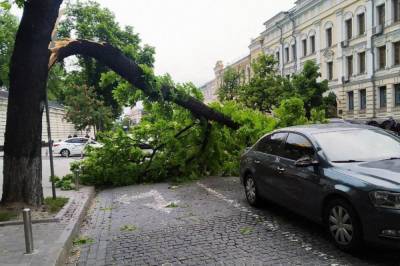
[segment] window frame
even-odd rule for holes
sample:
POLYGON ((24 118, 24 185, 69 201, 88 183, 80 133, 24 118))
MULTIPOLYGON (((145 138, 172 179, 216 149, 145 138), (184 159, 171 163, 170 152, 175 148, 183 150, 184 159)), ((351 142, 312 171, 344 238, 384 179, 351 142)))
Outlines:
POLYGON ((348 111, 354 111, 354 91, 348 91, 347 94, 347 107, 348 111), (350 99, 350 97, 351 98, 351 102, 350 99), (350 96, 351 94, 351 97, 350 96))
POLYGON ((345 28, 346 40, 351 40, 353 36, 353 19, 351 18, 345 20, 345 28))
POLYGON ((327 75, 328 81, 332 81, 333 79, 333 61, 329 61, 331 62, 327 62, 327 75))
POLYGON ((387 108, 387 86, 380 86, 379 89, 379 107, 382 108, 387 108), (383 90, 384 92, 385 98, 384 96, 384 101, 381 99, 383 99, 382 94, 383 90))
POLYGON ((382 25, 383 27, 385 26, 386 14, 386 9, 385 11, 386 6, 385 3, 379 4, 381 5, 376 6, 376 10, 377 20, 376 19, 377 25, 382 25))
POLYGON ((386 68, 387 62, 386 58, 387 54, 386 47, 386 43, 385 45, 377 47, 378 51, 378 70, 384 70, 386 68), (382 56, 381 51, 383 51, 384 56, 382 56))
POLYGON ((394 59, 393 57, 393 62, 395 66, 396 66, 400 65, 400 41, 396 41, 398 42, 393 42, 393 50, 394 50, 393 55, 394 59))
MULTIPOLYGON (((280 155, 275 154, 271 153, 268 153, 264 151, 260 151, 258 148, 261 142, 267 139, 267 140, 271 140, 272 136, 279 134, 286 134, 285 138, 283 139, 281 144, 278 147, 278 151, 279 149, 282 153, 283 155, 283 151, 282 148, 284 145, 288 136, 288 132, 284 131, 277 131, 279 132, 274 132, 263 137, 254 145, 254 151, 262 153, 268 155, 276 156, 278 157, 285 158, 280 155)), ((272 148, 271 149, 272 151, 272 148)))
POLYGON ((358 14, 357 15, 358 31, 358 35, 360 36, 365 35, 366 31, 366 17, 365 12, 363 12, 358 14))
POLYGON ((303 39, 302 42, 303 57, 306 57, 308 54, 307 43, 307 39, 303 39))
POLYGON ((287 134, 286 138, 283 144, 283 148, 285 152, 284 153, 285 157, 280 156, 281 158, 294 162, 302 158, 300 158, 296 160, 286 157, 286 152, 285 147, 290 134, 297 135, 302 137, 306 139, 311 145, 314 151, 314 155, 312 159, 317 159, 317 151, 318 151, 315 144, 313 143, 309 137, 299 132, 289 131, 285 131, 287 134))
POLYGON ((315 39, 315 35, 311 35, 313 36, 310 36, 310 46, 311 54, 314 54, 316 52, 315 39))
POLYGON ((359 101, 360 111, 365 111, 367 108, 367 90, 365 89, 360 89, 359 92, 359 101))
POLYGON ((393 87, 394 93, 394 103, 395 107, 399 107, 400 105, 400 83, 398 84, 394 84, 394 89, 393 87))
POLYGON ((329 48, 333 46, 333 28, 331 27, 329 27, 325 29, 326 41, 326 47, 329 48))
POLYGON ((354 60, 353 55, 348 55, 350 56, 346 56, 346 65, 347 69, 346 70, 348 78, 351 78, 354 74, 354 60))
POLYGON ((366 72, 366 52, 364 51, 358 53, 359 60, 358 64, 359 62, 359 74, 365 74, 366 72), (363 60, 360 59, 363 58, 363 60))

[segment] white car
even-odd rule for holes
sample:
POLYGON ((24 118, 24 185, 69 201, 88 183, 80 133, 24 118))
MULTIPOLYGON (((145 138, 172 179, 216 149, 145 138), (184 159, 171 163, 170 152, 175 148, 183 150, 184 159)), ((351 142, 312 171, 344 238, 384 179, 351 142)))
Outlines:
POLYGON ((59 154, 64 157, 67 157, 75 155, 82 155, 86 146, 89 145, 92 147, 102 147, 102 144, 99 143, 93 140, 91 140, 87 138, 77 137, 79 138, 70 138, 60 142, 57 142, 53 144, 53 153, 55 154, 59 154))

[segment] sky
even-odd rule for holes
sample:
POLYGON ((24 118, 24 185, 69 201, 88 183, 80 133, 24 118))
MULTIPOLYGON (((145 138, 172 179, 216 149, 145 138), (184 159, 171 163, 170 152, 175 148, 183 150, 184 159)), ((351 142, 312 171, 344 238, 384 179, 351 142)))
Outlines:
POLYGON ((252 38, 257 37, 264 29, 263 23, 279 12, 289 10, 293 5, 295 0, 169 0, 97 0, 101 5, 110 9, 115 15, 121 25, 132 25, 140 35, 143 42, 156 48, 156 57, 155 70, 156 74, 162 74, 169 73, 176 82, 192 82, 200 86, 214 78, 213 69, 217 60, 221 60, 226 64, 232 62, 249 53, 248 47, 252 38))

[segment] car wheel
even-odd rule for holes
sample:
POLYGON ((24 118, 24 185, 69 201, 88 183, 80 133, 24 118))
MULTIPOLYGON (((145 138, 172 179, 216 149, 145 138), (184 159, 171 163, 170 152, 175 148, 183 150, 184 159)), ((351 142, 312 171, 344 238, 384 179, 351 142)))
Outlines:
POLYGON ((70 151, 67 149, 63 149, 60 153, 62 157, 69 157, 70 155, 70 151))
POLYGON ((362 242, 362 233, 361 224, 357 215, 354 209, 347 201, 340 199, 336 199, 329 202, 325 212, 325 219, 328 230, 331 237, 334 242, 341 250, 346 251, 353 251, 357 250, 360 246, 362 242))
POLYGON ((248 203, 252 206, 257 206, 259 203, 259 197, 257 187, 254 178, 250 175, 248 175, 245 180, 245 185, 244 183, 245 188, 245 192, 248 203))

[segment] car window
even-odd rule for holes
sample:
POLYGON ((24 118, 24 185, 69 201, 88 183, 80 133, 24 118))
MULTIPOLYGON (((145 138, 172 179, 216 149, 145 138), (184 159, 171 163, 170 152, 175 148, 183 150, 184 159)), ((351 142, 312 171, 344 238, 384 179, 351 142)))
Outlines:
POLYGON ((276 133, 266 137, 259 141, 259 142, 256 148, 257 151, 265 153, 274 155, 281 156, 283 155, 282 146, 287 136, 287 133, 276 133))
POLYGON ((78 143, 77 140, 78 139, 69 139, 64 141, 67 143, 78 143))
POLYGON ((395 158, 400 158, 400 140, 399 138, 380 129, 351 129, 349 130, 343 130, 339 131, 315 133, 313 135, 319 145, 330 161, 334 162, 357 161, 374 161, 395 158))
POLYGON ((292 160, 297 160, 299 159, 307 156, 314 159, 315 151, 313 146, 308 139, 301 135, 293 133, 289 133, 284 147, 285 157, 292 160))
POLYGON ((85 138, 84 138, 80 138, 79 141, 79 143, 85 143, 89 140, 85 138))

